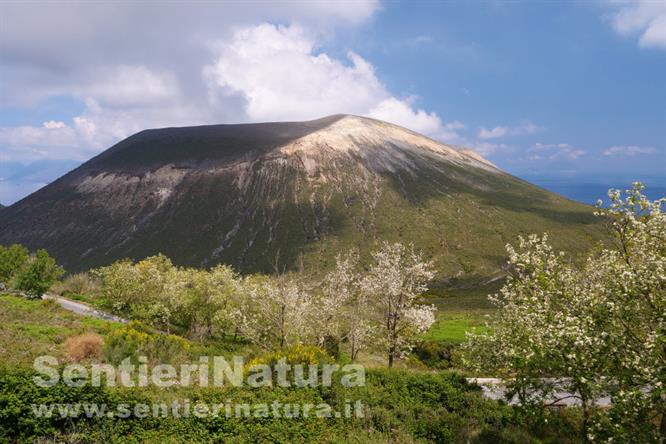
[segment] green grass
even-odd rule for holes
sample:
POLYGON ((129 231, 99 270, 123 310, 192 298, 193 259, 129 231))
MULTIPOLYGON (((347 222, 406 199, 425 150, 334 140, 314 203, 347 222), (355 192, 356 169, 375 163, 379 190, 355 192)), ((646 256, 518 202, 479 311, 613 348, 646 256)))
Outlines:
MULTIPOLYGON (((32 300, 9 294, 0 294, 0 363, 11 365, 31 365, 35 358, 42 355, 50 355, 62 359, 62 343, 69 337, 89 332, 97 333, 103 336, 111 330, 117 323, 71 313, 52 301, 32 300)), ((190 355, 198 359, 200 355, 217 356, 230 356, 231 354, 252 355, 257 353, 257 348, 243 341, 226 337, 213 339, 204 342, 190 341, 190 355)), ((92 298, 87 298, 86 302, 100 302, 92 298)))
POLYGON ((481 319, 474 317, 464 317, 464 313, 459 316, 451 319, 445 319, 440 317, 429 331, 424 338, 430 340, 441 342, 459 343, 464 341, 467 332, 473 332, 480 333, 486 330, 481 319))
MULTIPOLYGON (((122 389, 62 388, 40 390, 30 383, 31 374, 16 368, 29 366, 35 357, 46 354, 62 358, 61 343, 69 336, 91 331, 105 335, 115 324, 70 313, 53 302, 28 300, 16 296, 0 294, 0 360, 4 366, 0 364, 0 442, 30 442, 41 436, 56 442, 249 442, 348 442, 369 443, 392 442, 450 442, 455 443, 532 442, 532 436, 545 443, 568 442, 567 427, 549 426, 545 436, 533 435, 509 407, 483 398, 479 390, 451 372, 436 372, 431 369, 368 369, 366 387, 345 389, 337 384, 330 388, 298 389, 271 389, 175 387, 170 389, 146 388, 122 389), (74 402, 135 403, 181 401, 185 399, 221 404, 230 399, 237 402, 268 403, 275 401, 295 403, 314 403, 327 402, 339 411, 346 399, 362 400, 366 407, 366 417, 359 419, 315 419, 309 420, 197 418, 154 420, 133 418, 122 420, 102 418, 89 421, 61 422, 30 417, 30 403, 74 402)), ((441 308, 436 326, 427 334, 430 340, 452 343, 461 342, 466 331, 478 329, 485 314, 492 312, 482 294, 488 289, 476 290, 452 290, 429 297, 441 308)), ((247 345, 223 339, 204 343, 192 342, 191 355, 227 355, 231 352, 247 356, 253 352, 247 345)))
POLYGON ((31 300, 8 294, 0 294, 0 361, 9 365, 20 365, 31 364, 34 359, 41 355, 52 355, 58 357, 62 356, 61 345, 67 337, 88 332, 104 333, 114 324, 108 321, 89 318, 70 313, 51 301, 31 300))
POLYGON ((479 286, 467 288, 447 289, 436 289, 426 297, 426 302, 434 304, 438 309, 436 322, 424 337, 424 339, 448 343, 460 343, 464 341, 466 332, 474 332, 479 333, 485 331, 485 323, 488 317, 494 313, 495 309, 488 299, 489 295, 498 292, 503 282, 498 281, 486 286, 479 286))

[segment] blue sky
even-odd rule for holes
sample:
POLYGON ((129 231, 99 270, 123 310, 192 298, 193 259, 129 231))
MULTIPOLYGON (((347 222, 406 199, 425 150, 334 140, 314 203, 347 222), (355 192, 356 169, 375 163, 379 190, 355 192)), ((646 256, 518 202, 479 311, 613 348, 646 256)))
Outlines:
POLYGON ((397 123, 449 143, 472 147, 509 172, 541 184, 583 183, 623 186, 630 180, 643 180, 654 186, 666 187, 666 4, 662 2, 366 2, 323 3, 273 2, 258 10, 257 5, 201 3, 194 6, 170 3, 157 8, 152 4, 74 4, 40 3, 0 5, 0 79, 0 202, 9 205, 119 140, 143 128, 211 123, 312 119, 339 112, 368 115, 397 123))

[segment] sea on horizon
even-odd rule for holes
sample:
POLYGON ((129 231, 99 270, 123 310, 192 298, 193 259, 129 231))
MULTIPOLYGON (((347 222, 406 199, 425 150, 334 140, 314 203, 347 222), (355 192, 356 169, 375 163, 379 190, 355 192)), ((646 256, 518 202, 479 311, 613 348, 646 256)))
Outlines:
MULTIPOLYGON (((528 179, 531 183, 573 200, 587 204, 594 205, 600 198, 605 204, 609 202, 608 194, 608 190, 612 188, 620 189, 622 191, 631 188, 633 181, 619 180, 614 182, 608 181, 579 181, 575 179, 560 179, 531 177, 528 179)), ((654 200, 666 197, 666 176, 662 180, 654 179, 644 181, 639 179, 646 187, 644 193, 650 200, 654 200)))

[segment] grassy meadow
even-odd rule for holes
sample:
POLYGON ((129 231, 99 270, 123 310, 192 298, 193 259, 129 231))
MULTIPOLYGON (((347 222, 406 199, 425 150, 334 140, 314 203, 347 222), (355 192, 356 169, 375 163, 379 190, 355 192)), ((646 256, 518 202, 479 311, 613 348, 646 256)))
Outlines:
MULTIPOLYGON (((29 300, 10 294, 1 294, 0 299, 0 358, 0 421, 6 426, 0 434, 0 442, 66 442, 70 443, 109 442, 138 443, 161 442, 283 442, 370 443, 473 442, 477 443, 522 442, 532 436, 539 436, 540 442, 576 442, 564 428, 532 429, 521 415, 509 406, 483 398, 479 388, 467 383, 458 372, 436 371, 414 360, 407 360, 398 369, 388 370, 376 357, 365 355, 361 360, 368 365, 365 387, 346 388, 339 385, 302 389, 227 387, 122 388, 68 387, 61 383, 49 389, 37 389, 29 379, 36 373, 30 368, 35 357, 42 355, 56 356, 64 363, 72 361, 71 351, 67 347, 68 339, 94 334, 109 342, 118 330, 134 328, 147 332, 149 338, 164 335, 145 329, 81 316, 68 312, 52 301, 29 300), (304 418, 296 419, 274 418, 188 418, 142 419, 134 417, 123 419, 106 418, 84 419, 33 418, 30 411, 32 403, 99 402, 114 406, 124 403, 167 403, 183 399, 211 403, 223 403, 230 399, 252 402, 325 402, 341 409, 348 399, 364 401, 364 418, 304 418)), ((230 356, 234 353, 259 358, 263 352, 247 343, 229 338, 216 338, 203 342, 181 338, 186 355, 161 356, 176 363, 202 354, 230 356)), ((460 331, 450 332, 443 317, 442 337, 437 336, 439 330, 430 333, 434 340, 455 342, 462 337, 460 331)), ((85 357, 77 362, 83 364, 114 359, 103 349, 101 355, 85 357)), ((553 415, 555 424, 565 425, 577 420, 576 415, 553 415)), ((451 323, 462 325, 461 311, 451 311, 451 323)))

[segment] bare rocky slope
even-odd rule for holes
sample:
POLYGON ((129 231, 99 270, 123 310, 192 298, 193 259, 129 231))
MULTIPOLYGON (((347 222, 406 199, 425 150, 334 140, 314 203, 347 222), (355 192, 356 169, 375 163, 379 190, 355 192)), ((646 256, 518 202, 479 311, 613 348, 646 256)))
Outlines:
POLYGON ((314 271, 328 268, 339 251, 357 246, 365 255, 378 239, 412 242, 435 261, 442 279, 490 279, 500 274, 505 261, 504 246, 519 234, 550 231, 558 247, 575 252, 587 250, 602 234, 590 207, 560 197, 505 173, 472 151, 451 147, 392 124, 357 116, 337 115, 313 121, 169 128, 143 131, 124 140, 54 182, 2 211, 0 222, 0 244, 19 242, 31 248, 46 248, 70 271, 82 270, 126 257, 139 258, 162 252, 181 265, 204 266, 227 262, 244 272, 270 271, 275 262, 286 267, 304 266, 314 271))

